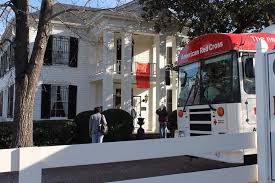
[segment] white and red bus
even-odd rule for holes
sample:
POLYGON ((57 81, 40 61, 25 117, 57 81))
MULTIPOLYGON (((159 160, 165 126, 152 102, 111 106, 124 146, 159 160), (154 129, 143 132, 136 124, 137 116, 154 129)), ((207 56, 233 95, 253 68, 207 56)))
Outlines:
MULTIPOLYGON (((181 50, 178 60, 179 70, 178 97, 178 128, 180 136, 194 136, 218 134, 237 133, 256 131, 256 105, 255 84, 254 69, 255 61, 254 57, 256 50, 256 44, 259 39, 264 39, 268 44, 270 49, 275 49, 275 34, 261 33, 237 34, 230 34, 214 33, 200 36, 194 39, 187 44, 185 48, 181 50)), ((236 161, 233 157, 241 157, 230 154, 233 156, 223 155, 226 153, 213 153, 214 159, 222 160, 232 162, 236 161)), ((237 154, 243 154, 243 152, 237 152, 237 154)))

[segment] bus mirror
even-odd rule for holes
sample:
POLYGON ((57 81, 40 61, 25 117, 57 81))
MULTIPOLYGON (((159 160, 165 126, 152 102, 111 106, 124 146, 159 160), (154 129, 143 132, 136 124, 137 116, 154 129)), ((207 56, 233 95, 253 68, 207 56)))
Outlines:
POLYGON ((254 59, 250 57, 249 59, 248 57, 245 61, 245 76, 248 78, 254 78, 255 76, 255 72, 254 65, 255 61, 254 59))

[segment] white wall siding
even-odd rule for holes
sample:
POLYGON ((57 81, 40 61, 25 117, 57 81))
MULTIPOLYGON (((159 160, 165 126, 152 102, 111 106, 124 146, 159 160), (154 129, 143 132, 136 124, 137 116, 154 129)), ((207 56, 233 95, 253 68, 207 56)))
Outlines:
MULTIPOLYGON (((34 116, 34 120, 39 120, 41 116, 41 84, 49 84, 72 85, 77 85, 77 102, 76 113, 88 110, 90 103, 88 99, 90 95, 90 91, 89 76, 93 68, 90 62, 95 62, 91 56, 93 55, 94 49, 91 49, 91 44, 85 40, 79 38, 78 55, 78 60, 77 67, 70 67, 66 65, 59 65, 43 66, 41 72, 39 85, 37 90, 35 99, 34 116)), ((59 34, 63 36, 69 36, 78 37, 62 27, 55 26, 53 30, 52 29, 52 34, 59 34)), ((32 29, 30 37, 30 42, 34 42, 36 32, 32 29)))
POLYGON ((153 41, 152 36, 138 35, 136 36, 134 36, 135 47, 134 48, 134 61, 137 62, 150 63, 148 62, 152 61, 152 54, 153 56, 152 49, 153 41))

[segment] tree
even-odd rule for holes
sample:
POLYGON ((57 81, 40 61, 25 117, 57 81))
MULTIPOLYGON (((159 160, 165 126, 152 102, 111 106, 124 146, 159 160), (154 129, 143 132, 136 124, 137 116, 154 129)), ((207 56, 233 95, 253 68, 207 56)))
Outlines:
POLYGON ((252 31, 257 31, 275 22, 275 0, 199 0, 201 1, 193 0, 161 0, 157 1, 151 0, 139 0, 139 2, 143 7, 143 18, 149 22, 153 22, 156 32, 165 31, 173 31, 178 32, 187 31, 188 35, 192 37, 207 33, 216 32, 221 32, 226 33, 231 32, 238 33, 252 31))
POLYGON ((29 59, 29 7, 28 0, 11 0, 11 6, 15 14, 16 29, 15 38, 15 86, 16 90, 15 94, 15 98, 14 121, 17 125, 17 129, 15 146, 20 147, 33 146, 33 114, 32 116, 35 94, 38 83, 39 78, 47 43, 49 37, 50 25, 50 21, 52 16, 52 12, 53 0, 42 0, 37 33, 35 40, 33 49, 29 59))
MULTIPOLYGON (((42 0, 39 11, 32 13, 29 12, 29 6, 36 10, 38 9, 29 5, 29 0, 10 0, 0 5, 0 21, 4 21, 9 22, 9 18, 14 23, 15 29, 15 39, 13 43, 11 40, 5 39, 0 42, 0 47, 8 41, 14 45, 15 49, 14 53, 15 57, 14 65, 15 67, 15 90, 14 121, 17 127, 15 137, 14 147, 27 147, 33 145, 33 111, 35 95, 42 66, 44 61, 44 57, 51 28, 51 20, 58 20, 68 28, 70 27, 67 24, 61 20, 60 16, 68 16, 64 13, 70 13, 78 19, 83 19, 78 15, 88 13, 88 11, 101 11, 107 9, 99 9, 95 10, 92 8, 86 8, 86 5, 90 4, 92 0, 86 0, 84 5, 81 9, 73 6, 70 8, 61 9, 56 12, 54 9, 54 0, 42 0), (31 23, 31 20, 36 22, 38 24, 37 28, 37 32, 31 53, 29 55, 29 31, 31 23), (38 14, 39 18, 36 18, 38 14), (79 14, 76 13, 78 10, 79 14)), ((72 30, 75 33, 82 39, 86 37, 72 30)), ((117 0, 117 5, 121 4, 121 2, 117 0)), ((82 20, 86 23, 86 18, 82 20)))
POLYGON ((29 56, 29 28, 30 24, 29 1, 27 0, 12 0, 0 5, 0 7, 4 8, 1 15, 9 8, 11 8, 15 16, 15 40, 13 44, 15 47, 15 86, 16 90, 15 94, 14 117, 14 121, 17 126, 14 147, 27 147, 33 145, 33 110, 35 95, 39 79, 41 69, 43 64, 44 56, 50 32, 50 26, 51 20, 65 12, 76 11, 75 9, 67 9, 53 14, 53 0, 42 0, 41 5, 36 36, 31 54, 29 56))

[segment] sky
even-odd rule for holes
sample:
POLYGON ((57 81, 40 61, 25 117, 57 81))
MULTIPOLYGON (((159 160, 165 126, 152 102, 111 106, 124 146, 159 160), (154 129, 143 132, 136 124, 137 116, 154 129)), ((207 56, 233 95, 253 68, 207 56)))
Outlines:
MULTIPOLYGON (((55 2, 58 2, 68 4, 85 5, 86 2, 90 2, 87 4, 91 7, 105 8, 114 7, 118 4, 120 4, 120 5, 128 2, 132 0, 55 0, 55 2)), ((29 0, 31 5, 37 7, 41 4, 41 0, 29 0)), ((7 2, 7 0, 0 0, 0 2, 1 4, 7 2)))
MULTIPOLYGON (((127 3, 133 0, 53 0, 56 2, 68 4, 71 4, 83 6, 86 5, 87 7, 102 8, 110 8, 127 3)), ((40 8, 41 0, 29 0, 29 3, 31 7, 33 7, 35 8, 31 8, 30 11, 35 11, 40 8)), ((4 31, 6 26, 5 25, 4 21, 3 21, 0 16, 0 36, 4 31)), ((9 0, 0 0, 0 4, 2 4, 8 1, 9 0)))
MULTIPOLYGON (((54 0, 57 2, 68 4, 84 5, 88 2, 88 4, 86 4, 90 7, 105 8, 115 7, 119 4, 120 5, 128 2, 132 0, 54 0)), ((30 0, 30 4, 37 6, 41 4, 41 0, 30 0)), ((0 2, 2 1, 4 0, 0 0, 0 2)))

